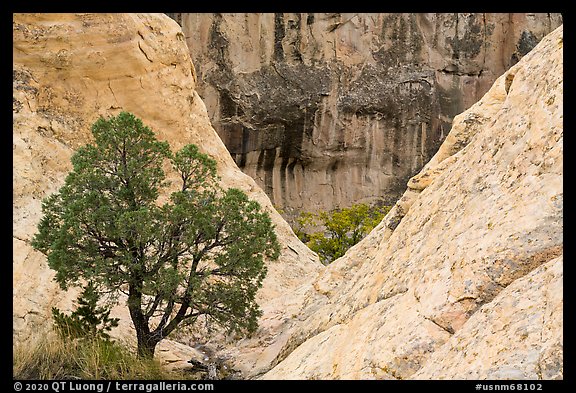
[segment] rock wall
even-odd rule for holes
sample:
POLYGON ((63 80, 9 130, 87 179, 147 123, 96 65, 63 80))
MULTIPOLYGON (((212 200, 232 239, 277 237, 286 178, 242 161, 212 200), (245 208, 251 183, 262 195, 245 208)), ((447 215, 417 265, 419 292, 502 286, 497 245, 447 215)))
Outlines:
MULTIPOLYGON (((271 213, 283 250, 279 260, 269 264, 268 275, 258 296, 261 302, 274 298, 315 275, 322 266, 315 255, 296 238, 288 225, 272 207, 269 199, 253 180, 239 170, 211 125, 204 105, 196 91, 196 77, 181 28, 164 14, 13 14, 13 335, 15 342, 26 342, 47 332, 51 324, 50 308, 54 305, 69 311, 76 296, 75 292, 63 293, 52 279, 54 274, 47 266, 45 256, 31 248, 30 242, 41 216, 41 199, 59 189, 71 167, 70 158, 76 148, 91 141, 90 127, 99 116, 115 115, 124 110, 132 112, 155 131, 159 139, 169 141, 174 150, 193 142, 216 159, 223 186, 241 188, 258 201, 271 213)), ((124 312, 117 335, 131 336, 131 322, 124 307, 119 307, 116 312, 124 312)), ((178 358, 184 362, 190 358, 189 348, 179 347, 189 358, 178 358)))
POLYGON ((450 129, 453 117, 480 99, 498 77, 530 50, 543 36, 559 26, 562 17, 557 14, 290 14, 286 13, 266 14, 170 14, 181 24, 198 76, 198 92, 206 104, 212 123, 241 169, 254 178, 288 219, 304 211, 326 210, 359 202, 383 202, 392 205, 403 192, 407 180, 419 171, 434 154, 450 129))
POLYGON ((496 81, 483 98, 466 111, 455 117, 452 128, 439 150, 419 174, 410 179, 407 190, 379 226, 341 258, 329 265, 312 284, 297 291, 303 300, 300 310, 275 344, 276 356, 269 364, 272 370, 254 369, 253 374, 269 379, 563 379, 563 28, 559 27, 496 81))

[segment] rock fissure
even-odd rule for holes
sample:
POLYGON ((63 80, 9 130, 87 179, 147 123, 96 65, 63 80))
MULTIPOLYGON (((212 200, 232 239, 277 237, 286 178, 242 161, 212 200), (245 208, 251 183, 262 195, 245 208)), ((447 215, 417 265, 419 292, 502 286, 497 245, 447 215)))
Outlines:
POLYGON ((145 57, 150 63, 153 63, 153 61, 148 54, 143 48, 142 45, 142 41, 138 41, 138 47, 139 49, 145 57))
MULTIPOLYGON (((112 88, 111 84, 111 80, 108 80, 108 85, 107 83, 108 88, 114 99, 115 103, 118 103, 118 99, 117 99, 115 94, 112 88)), ((116 107, 114 108, 118 108, 120 107, 116 107)), ((113 108, 112 106, 111 109, 113 108)))
POLYGON ((448 68, 438 69, 437 71, 444 74, 450 75, 463 76, 474 77, 478 78, 481 77, 484 70, 482 69, 472 72, 465 72, 448 68))

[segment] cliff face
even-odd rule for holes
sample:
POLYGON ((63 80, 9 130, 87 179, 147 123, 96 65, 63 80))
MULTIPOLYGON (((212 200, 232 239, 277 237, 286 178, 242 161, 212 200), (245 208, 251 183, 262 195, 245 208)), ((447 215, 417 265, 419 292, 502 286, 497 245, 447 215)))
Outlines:
POLYGON ((378 227, 344 256, 327 267, 319 278, 307 289, 301 311, 283 337, 282 347, 265 378, 502 379, 561 379, 563 375, 563 296, 563 30, 560 26, 519 62, 498 79, 482 99, 468 110, 455 117, 453 127, 438 151, 421 172, 410 180, 403 196, 378 227))
POLYGON ((383 201, 392 205, 403 192, 406 183, 434 154, 450 129, 453 117, 477 102, 499 76, 537 44, 538 40, 561 24, 561 16, 553 14, 171 14, 181 24, 198 74, 198 91, 206 104, 212 123, 241 169, 255 179, 276 206, 282 208, 289 219, 303 210, 312 211, 348 206, 354 203, 383 201))
MULTIPOLYGON (((52 279, 54 273, 47 267, 45 255, 33 250, 29 244, 41 215, 41 199, 59 189, 71 167, 70 158, 75 149, 91 140, 90 127, 99 116, 115 115, 123 110, 132 112, 155 131, 159 139, 169 141, 174 149, 193 142, 216 159, 223 186, 240 188, 257 200, 271 213, 283 249, 281 258, 268 266, 268 275, 258 296, 261 302, 275 297, 311 276, 321 267, 316 256, 296 238, 290 228, 272 207, 268 198, 253 180, 239 170, 210 124, 204 104, 195 90, 196 76, 180 27, 164 14, 13 14, 13 266, 13 335, 16 342, 24 342, 51 326, 50 308, 55 305, 68 311, 77 295, 73 292, 63 294, 52 279)), ((115 311, 122 314, 122 325, 117 334, 130 336, 131 322, 123 306, 115 311)), ((180 359, 184 362, 190 358, 189 354, 180 359)))

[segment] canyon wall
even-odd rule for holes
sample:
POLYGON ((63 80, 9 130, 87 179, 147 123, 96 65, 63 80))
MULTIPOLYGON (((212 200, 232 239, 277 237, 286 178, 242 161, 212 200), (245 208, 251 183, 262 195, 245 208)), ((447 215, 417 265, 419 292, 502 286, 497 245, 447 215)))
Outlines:
MULTIPOLYGON (((193 142, 216 159, 223 186, 240 188, 262 204, 271 215, 282 247, 280 260, 268 263, 268 275, 258 295, 260 303, 275 297, 315 275, 322 266, 315 255, 296 238, 288 225, 272 207, 269 199, 253 180, 239 170, 211 125, 204 104, 195 90, 196 74, 180 27, 164 14, 14 14, 13 19, 13 336, 15 342, 29 342, 34 338, 41 338, 51 327, 50 307, 57 306, 66 311, 71 309, 76 295, 74 291, 63 293, 53 280, 54 272, 48 268, 45 256, 29 246, 41 216, 41 200, 62 186, 66 175, 71 169, 70 158, 76 148, 92 141, 90 126, 101 116, 117 115, 122 110, 132 112, 156 132, 158 139, 168 141, 174 150, 193 142)), ((123 319, 116 335, 133 336, 130 319, 123 305, 114 310, 123 319)), ((184 363, 191 357, 185 346, 180 346, 183 355, 178 358, 184 363)), ((168 340, 164 340, 159 349, 161 354, 168 340)))
POLYGON ((450 129, 453 117, 480 99, 498 77, 536 45, 539 40, 562 22, 560 14, 352 14, 330 13, 291 14, 287 13, 265 14, 248 13, 204 14, 170 14, 182 27, 198 76, 197 91, 204 100, 213 125, 240 168, 256 180, 288 220, 303 211, 327 210, 360 202, 393 204, 403 192, 406 181, 420 170, 436 151, 450 129))

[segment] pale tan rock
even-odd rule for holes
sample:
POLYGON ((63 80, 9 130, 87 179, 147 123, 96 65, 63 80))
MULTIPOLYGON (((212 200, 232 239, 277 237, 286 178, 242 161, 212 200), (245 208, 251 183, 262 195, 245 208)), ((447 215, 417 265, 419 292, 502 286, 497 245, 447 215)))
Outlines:
POLYGON ((544 264, 523 277, 515 281, 499 293, 493 301, 481 307, 468 321, 463 328, 455 334, 429 358, 426 364, 411 377, 417 379, 563 379, 562 359, 563 345, 563 257, 558 257, 544 264))
POLYGON ((501 77, 480 101, 458 117, 444 145, 422 172, 411 181, 404 197, 373 232, 344 256, 330 265, 309 289, 303 309, 289 328, 291 334, 276 360, 278 364, 262 377, 267 379, 304 378, 562 378, 561 317, 561 290, 555 288, 563 273, 556 268, 548 275, 545 264, 563 254, 563 87, 562 26, 543 39, 537 47, 501 77), (530 330, 528 342, 520 343, 515 328, 531 318, 533 312, 546 316, 542 339, 530 330), (474 344, 477 354, 462 355, 462 348, 455 349, 454 336, 472 341, 483 337, 491 343, 498 341, 497 349, 483 353, 483 344, 474 344), (475 370, 457 364, 464 357, 475 370), (482 317, 477 313, 489 311, 490 317, 482 317), (518 309, 511 311, 510 304, 519 304, 518 309), (551 301, 539 299, 544 292, 551 301), (343 276, 348 265, 352 272, 343 276), (497 353, 499 348, 508 348, 506 352, 497 353), (522 357, 530 360, 522 364, 522 357))
MULTIPOLYGON (((159 139, 169 141, 174 150, 193 142, 217 160, 219 174, 225 187, 238 187, 260 202, 271 214, 283 249, 280 259, 268 264, 268 275, 258 296, 260 302, 272 299, 315 275, 322 266, 315 255, 296 238, 291 229, 273 208, 268 198, 253 180, 239 170, 210 124, 205 107, 195 90, 196 76, 180 27, 164 14, 13 14, 13 226, 13 336, 16 341, 24 341, 49 329, 51 324, 50 308, 55 305, 66 311, 72 308, 77 292, 63 293, 52 279, 54 273, 47 267, 45 257, 31 248, 29 244, 41 216, 41 199, 59 189, 71 167, 70 158, 76 148, 91 141, 90 127, 99 116, 115 115, 123 110, 132 112, 157 133, 159 139)), ((114 312, 123 319, 115 334, 130 341, 133 334, 131 324, 124 307, 117 307, 114 312)), ((165 342, 159 347, 160 357, 164 352, 163 346, 171 344, 165 342)))

